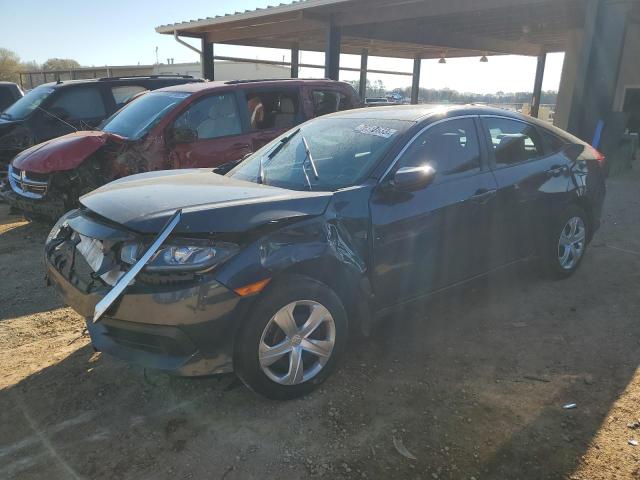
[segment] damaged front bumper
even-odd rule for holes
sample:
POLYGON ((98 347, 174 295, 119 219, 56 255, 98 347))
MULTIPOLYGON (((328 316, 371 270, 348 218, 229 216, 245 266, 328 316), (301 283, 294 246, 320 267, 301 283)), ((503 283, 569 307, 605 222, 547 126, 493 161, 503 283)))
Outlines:
POLYGON ((57 199, 48 198, 37 200, 24 197, 19 195, 11 190, 9 185, 5 184, 4 188, 0 186, 0 199, 4 201, 11 206, 19 210, 29 217, 46 220, 53 222, 65 213, 66 209, 65 203, 61 198, 57 199))
MULTIPOLYGON (((127 287, 126 291, 107 311, 97 324, 92 321, 95 307, 111 289, 92 269, 73 244, 72 239, 62 241, 50 240, 46 248, 46 264, 48 281, 56 286, 65 302, 85 318, 94 349, 145 367, 159 369, 186 376, 197 376, 229 372, 233 370, 233 347, 236 330, 240 320, 248 308, 250 299, 243 299, 210 276, 202 276, 173 284, 151 285, 139 280, 127 287)), ((82 233, 117 238, 118 234, 112 227, 81 217, 75 219, 75 226, 80 226, 82 233)))

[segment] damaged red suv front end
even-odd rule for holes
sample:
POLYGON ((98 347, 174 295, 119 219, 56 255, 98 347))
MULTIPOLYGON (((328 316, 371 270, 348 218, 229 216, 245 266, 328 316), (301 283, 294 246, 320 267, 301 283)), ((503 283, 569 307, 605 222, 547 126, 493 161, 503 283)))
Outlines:
POLYGON ((78 198, 85 193, 114 178, 115 170, 105 166, 131 147, 125 139, 110 133, 99 131, 80 131, 36 145, 18 154, 9 166, 8 182, 2 195, 8 203, 21 210, 28 216, 39 218, 54 219, 75 206, 78 198))

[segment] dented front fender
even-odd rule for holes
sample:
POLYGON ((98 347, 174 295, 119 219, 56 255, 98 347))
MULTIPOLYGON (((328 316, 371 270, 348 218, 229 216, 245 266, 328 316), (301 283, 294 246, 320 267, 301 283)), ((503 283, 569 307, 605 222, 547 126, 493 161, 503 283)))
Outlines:
POLYGON ((361 310, 363 303, 368 303, 372 294, 369 279, 370 251, 370 218, 368 208, 371 187, 365 186, 334 193, 324 214, 286 224, 280 228, 276 227, 250 244, 238 255, 222 266, 216 276, 217 280, 232 290, 268 278, 274 278, 291 273, 307 275, 328 285, 340 296, 348 312, 355 313, 361 310))

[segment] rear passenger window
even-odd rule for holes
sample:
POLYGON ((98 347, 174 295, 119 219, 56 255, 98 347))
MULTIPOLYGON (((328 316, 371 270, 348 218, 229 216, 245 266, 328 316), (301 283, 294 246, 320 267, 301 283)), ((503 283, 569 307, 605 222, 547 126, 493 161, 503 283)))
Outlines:
POLYGON ((236 101, 234 94, 221 94, 207 97, 192 104, 175 120, 173 127, 175 131, 184 131, 186 136, 195 140, 205 140, 234 135, 242 133, 241 123, 236 101))
POLYGON ((52 109, 61 109, 67 114, 69 119, 98 119, 106 116, 106 110, 100 90, 95 87, 81 87, 77 88, 70 88, 62 89, 51 105, 47 108, 52 109))
POLYGON ((144 87, 136 85, 130 85, 128 86, 115 86, 111 88, 111 92, 112 92, 117 109, 119 109, 133 97, 141 93, 149 91, 144 87))
POLYGON ((485 117, 482 122, 489 133, 495 156, 496 166, 506 166, 520 163, 539 158, 544 156, 544 149, 536 129, 533 125, 518 121, 500 118, 485 117))
POLYGON ((435 170, 438 177, 476 170, 480 169, 480 149, 473 119, 453 119, 435 125, 427 130, 411 144, 400 161, 400 167, 415 167, 430 164, 435 170))
POLYGON ((564 140, 548 132, 541 130, 541 135, 545 144, 546 150, 549 154, 556 153, 562 150, 567 144, 564 140))
POLYGON ((348 109, 352 107, 349 98, 343 93, 335 91, 326 90, 324 91, 313 91, 312 93, 314 109, 314 115, 315 117, 348 109))
POLYGON ((247 106, 250 125, 252 130, 285 129, 289 129, 298 123, 298 116, 300 101, 298 90, 293 90, 273 91, 252 91, 247 93, 247 106))

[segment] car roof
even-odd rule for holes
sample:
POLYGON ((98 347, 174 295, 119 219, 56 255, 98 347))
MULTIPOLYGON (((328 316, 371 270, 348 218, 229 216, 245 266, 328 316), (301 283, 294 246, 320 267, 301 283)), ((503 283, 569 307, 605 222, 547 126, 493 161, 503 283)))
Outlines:
POLYGON ((167 87, 157 90, 158 91, 173 91, 194 93, 211 90, 233 87, 237 87, 250 89, 255 87, 259 88, 272 87, 312 85, 349 85, 348 83, 339 81, 324 79, 303 79, 295 78, 293 79, 273 79, 251 80, 217 81, 209 81, 198 83, 192 83, 167 87))
POLYGON ((93 84, 97 83, 101 84, 124 83, 137 82, 135 81, 146 82, 160 82, 173 81, 196 82, 202 83, 202 80, 193 77, 185 76, 157 75, 159 76, 151 76, 109 77, 85 79, 66 80, 44 83, 33 88, 37 88, 43 86, 51 88, 60 88, 68 86, 86 84, 93 84))
POLYGON ((400 120, 418 122, 435 116, 444 118, 449 117, 465 115, 494 115, 529 121, 530 122, 541 123, 534 118, 512 111, 498 108, 472 104, 464 105, 444 105, 396 105, 373 107, 369 107, 361 109, 347 110, 330 114, 325 117, 340 118, 377 118, 391 120, 400 120))

